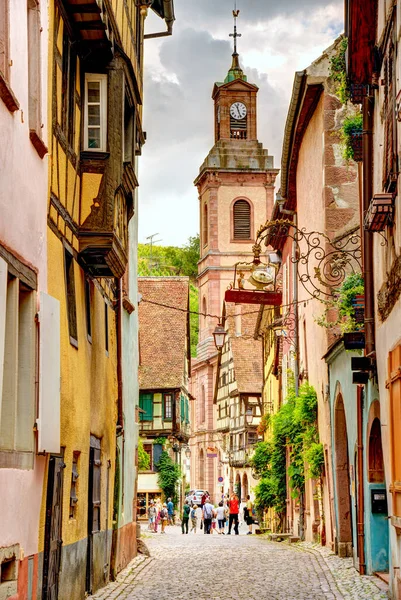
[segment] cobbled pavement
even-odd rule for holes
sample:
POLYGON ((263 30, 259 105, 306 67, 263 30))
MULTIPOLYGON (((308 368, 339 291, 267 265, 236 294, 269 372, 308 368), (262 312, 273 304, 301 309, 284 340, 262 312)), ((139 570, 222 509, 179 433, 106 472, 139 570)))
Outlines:
POLYGON ((263 536, 247 536, 245 527, 240 528, 240 536, 206 535, 202 533, 182 535, 179 527, 167 527, 165 535, 144 532, 143 538, 151 553, 151 557, 137 556, 125 570, 121 572, 116 580, 92 596, 93 600, 293 600, 383 600, 388 598, 387 586, 374 577, 361 577, 354 568, 351 559, 341 559, 327 549, 313 544, 303 543, 293 544, 270 542, 263 536))

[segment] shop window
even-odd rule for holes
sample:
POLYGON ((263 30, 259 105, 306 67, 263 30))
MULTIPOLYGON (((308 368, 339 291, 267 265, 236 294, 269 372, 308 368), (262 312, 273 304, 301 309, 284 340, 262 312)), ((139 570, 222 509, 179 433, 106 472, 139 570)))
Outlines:
POLYGON ((85 76, 85 99, 84 122, 84 150, 106 152, 107 144, 107 75, 88 73, 85 76))

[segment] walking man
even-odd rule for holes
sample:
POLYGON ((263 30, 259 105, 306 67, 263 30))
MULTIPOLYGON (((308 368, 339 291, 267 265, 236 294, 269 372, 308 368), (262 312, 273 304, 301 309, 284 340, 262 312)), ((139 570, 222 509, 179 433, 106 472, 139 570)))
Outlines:
POLYGON ((185 533, 188 534, 189 524, 190 510, 191 510, 187 499, 185 502, 183 509, 182 520, 181 526, 183 535, 185 533), (187 530, 184 532, 184 528, 187 530))
POLYGON ((204 534, 209 534, 211 533, 211 529, 212 521, 214 514, 214 508, 212 504, 211 505, 210 500, 208 497, 203 507, 203 516, 204 530, 204 534))
POLYGON ((229 528, 228 535, 232 534, 231 533, 232 524, 234 523, 234 530, 235 536, 239 534, 238 526, 239 524, 238 520, 239 510, 239 503, 237 495, 233 493, 229 501, 229 528))
POLYGON ((171 498, 168 498, 167 506, 168 514, 168 524, 170 525, 174 525, 174 505, 171 498))

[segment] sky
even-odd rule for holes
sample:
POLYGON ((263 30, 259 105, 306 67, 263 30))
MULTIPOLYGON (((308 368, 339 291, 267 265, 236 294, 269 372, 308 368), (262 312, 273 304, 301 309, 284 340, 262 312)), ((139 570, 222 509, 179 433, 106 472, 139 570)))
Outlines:
MULTIPOLYGON (((172 37, 145 40, 144 123, 147 139, 139 159, 139 242, 146 242, 147 237, 154 234, 161 245, 182 245, 199 231, 198 194, 193 182, 204 159, 214 144, 213 101, 211 97, 214 82, 223 81, 231 65, 233 20, 232 13, 234 0, 174 0, 176 18, 172 37)), ((275 167, 280 168, 282 139, 295 72, 304 69, 320 55, 343 30, 344 0, 236 0, 239 11, 238 31, 243 36, 237 41, 241 65, 250 82, 258 85, 258 138, 274 157, 275 167)), ((145 25, 145 33, 162 31, 164 24, 150 12, 145 25)))

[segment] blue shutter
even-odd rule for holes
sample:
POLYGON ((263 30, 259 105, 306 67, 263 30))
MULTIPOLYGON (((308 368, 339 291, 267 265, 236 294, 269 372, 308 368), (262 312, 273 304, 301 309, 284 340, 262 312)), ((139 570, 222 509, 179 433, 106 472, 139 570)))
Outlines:
POLYGON ((153 465, 154 471, 158 471, 157 465, 160 459, 162 452, 162 444, 156 443, 157 444, 153 444, 153 465))
POLYGON ((189 416, 189 399, 187 398, 185 399, 186 409, 186 424, 189 424, 190 421, 189 416))
POLYGON ((140 393, 139 406, 144 412, 140 412, 140 421, 153 421, 153 394, 149 394, 140 393))

